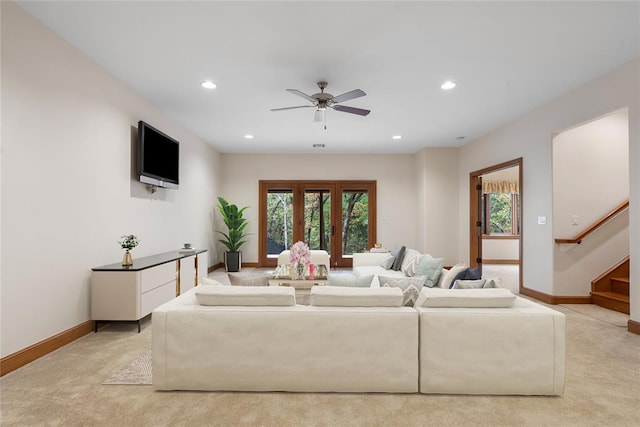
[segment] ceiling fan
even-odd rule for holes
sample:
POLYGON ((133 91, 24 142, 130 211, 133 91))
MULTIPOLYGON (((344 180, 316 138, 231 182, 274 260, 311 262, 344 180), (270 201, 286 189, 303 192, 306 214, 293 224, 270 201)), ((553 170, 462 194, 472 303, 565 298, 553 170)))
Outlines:
POLYGON ((337 104, 367 95, 363 90, 356 89, 337 96, 323 92, 328 85, 327 81, 319 81, 317 84, 321 91, 312 95, 308 95, 296 89, 286 89, 287 91, 302 97, 311 102, 313 105, 306 105, 271 109, 271 111, 278 111, 302 108, 308 108, 312 107, 317 109, 314 116, 314 122, 321 122, 326 120, 325 114, 327 107, 338 111, 345 112, 362 116, 367 116, 370 112, 369 110, 337 104))

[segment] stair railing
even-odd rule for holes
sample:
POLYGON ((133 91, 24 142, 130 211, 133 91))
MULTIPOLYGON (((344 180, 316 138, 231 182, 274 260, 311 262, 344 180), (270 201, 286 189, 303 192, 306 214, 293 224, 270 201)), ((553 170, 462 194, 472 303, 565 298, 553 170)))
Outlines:
POLYGON ((617 215, 629 207, 629 199, 619 205, 611 211, 596 221, 581 233, 571 239, 560 239, 556 238, 554 243, 561 244, 581 244, 582 240, 597 229, 617 215))

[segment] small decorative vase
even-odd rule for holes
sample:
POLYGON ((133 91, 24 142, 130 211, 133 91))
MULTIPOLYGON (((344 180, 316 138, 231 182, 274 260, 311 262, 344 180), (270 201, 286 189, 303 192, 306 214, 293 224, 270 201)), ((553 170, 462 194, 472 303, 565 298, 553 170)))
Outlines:
POLYGON ((126 250, 126 251, 123 258, 122 265, 125 266, 131 266, 133 263, 131 254, 129 250, 126 250))
POLYGON ((304 278, 304 264, 302 263, 298 263, 296 266, 296 279, 299 280, 303 280, 304 278))

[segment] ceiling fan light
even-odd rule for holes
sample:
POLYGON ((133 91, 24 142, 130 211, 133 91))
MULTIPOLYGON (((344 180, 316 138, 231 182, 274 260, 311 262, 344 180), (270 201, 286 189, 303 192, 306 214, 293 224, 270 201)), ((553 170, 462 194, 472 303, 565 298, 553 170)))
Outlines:
POLYGON ((326 110, 325 108, 318 108, 315 113, 314 116, 314 122, 323 122, 325 118, 325 114, 326 110))

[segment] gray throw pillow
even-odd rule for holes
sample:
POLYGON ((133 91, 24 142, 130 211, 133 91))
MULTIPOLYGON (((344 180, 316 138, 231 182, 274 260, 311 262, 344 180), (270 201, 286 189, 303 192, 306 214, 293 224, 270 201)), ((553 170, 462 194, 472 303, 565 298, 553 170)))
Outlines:
POLYGON ((391 269, 395 271, 399 271, 401 268, 405 253, 406 249, 407 248, 403 245, 395 256, 395 260, 394 261, 391 269))
POLYGON ((433 287, 437 285, 439 279, 442 274, 442 270, 444 265, 444 258, 433 258, 430 254, 425 254, 422 258, 415 272, 415 276, 426 276, 424 286, 429 287, 433 287))

